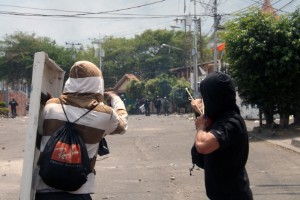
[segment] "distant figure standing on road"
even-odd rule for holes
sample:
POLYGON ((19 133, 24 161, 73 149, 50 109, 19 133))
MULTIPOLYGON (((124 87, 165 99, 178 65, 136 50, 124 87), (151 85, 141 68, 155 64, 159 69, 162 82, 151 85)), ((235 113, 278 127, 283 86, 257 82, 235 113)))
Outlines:
POLYGON ((144 103, 145 110, 145 114, 146 116, 150 116, 150 101, 147 97, 144 103))
MULTIPOLYGON (((116 93, 112 92, 104 92, 104 82, 101 70, 97 66, 90 62, 86 61, 78 61, 71 67, 68 80, 66 81, 63 92, 58 98, 52 98, 47 101, 42 113, 42 129, 43 133, 38 134, 40 148, 41 152, 46 151, 46 145, 50 137, 55 134, 58 129, 66 123, 67 119, 64 110, 67 114, 67 116, 70 121, 78 119, 83 113, 87 113, 88 110, 93 110, 73 124, 74 128, 82 139, 87 149, 90 160, 90 164, 92 172, 88 174, 86 182, 76 191, 64 191, 55 189, 49 186, 44 182, 39 174, 39 167, 37 166, 34 173, 33 182, 33 187, 36 191, 35 200, 48 200, 52 199, 59 200, 91 200, 91 194, 95 192, 94 188, 96 172, 94 170, 100 140, 110 134, 121 134, 126 133, 128 121, 128 115, 124 103, 116 93)), ((55 170, 51 173, 55 174, 55 170)))
MULTIPOLYGON (((203 98, 205 115, 203 114, 195 120, 196 132, 195 141, 195 145, 197 152, 204 155, 203 158, 204 167, 206 192, 209 199, 218 200, 253 200, 252 192, 249 186, 249 180, 245 166, 248 158, 249 148, 248 134, 245 123, 240 115, 240 111, 236 103, 236 94, 235 87, 231 79, 228 75, 218 72, 213 72, 206 77, 200 84, 200 91, 203 98)), ((200 109, 200 99, 196 99, 191 102, 192 107, 197 111, 196 104, 200 109)))
POLYGON ((140 108, 140 100, 138 99, 137 98, 134 105, 135 107, 135 114, 140 114, 141 113, 140 108))
POLYGON ((167 98, 168 97, 164 97, 162 104, 163 105, 164 115, 167 116, 169 115, 169 102, 167 98))
POLYGON ((161 112, 161 108, 162 104, 161 99, 158 95, 156 99, 155 98, 155 103, 154 104, 157 112, 157 116, 158 115, 162 114, 159 112, 161 112))
POLYGON ((17 101, 13 98, 12 99, 9 103, 11 110, 12 118, 15 118, 16 116, 16 106, 18 106, 18 105, 17 101))

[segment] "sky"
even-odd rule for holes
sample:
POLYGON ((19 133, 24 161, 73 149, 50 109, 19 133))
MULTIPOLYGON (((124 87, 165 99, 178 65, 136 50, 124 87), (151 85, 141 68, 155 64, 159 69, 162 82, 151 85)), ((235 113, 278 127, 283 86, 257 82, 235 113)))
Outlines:
MULTIPOLYGON (((213 31, 213 26, 212 7, 214 0, 0 0, 0 37, 2 40, 5 35, 14 33, 18 30, 29 34, 34 33, 38 36, 43 36, 48 37, 56 41, 59 45, 78 44, 89 45, 94 38, 102 39, 107 36, 132 38, 148 29, 157 30, 155 29, 180 30, 189 29, 189 27, 185 27, 182 19, 190 15, 194 16, 196 10, 197 18, 201 17, 201 30, 202 35, 210 35, 213 31)), ((221 22, 232 19, 235 13, 243 12, 251 6, 261 7, 264 0, 217 0, 218 4, 217 9, 217 13, 221 15, 221 22)), ((300 0, 269 0, 279 15, 292 12, 300 5, 300 0)))

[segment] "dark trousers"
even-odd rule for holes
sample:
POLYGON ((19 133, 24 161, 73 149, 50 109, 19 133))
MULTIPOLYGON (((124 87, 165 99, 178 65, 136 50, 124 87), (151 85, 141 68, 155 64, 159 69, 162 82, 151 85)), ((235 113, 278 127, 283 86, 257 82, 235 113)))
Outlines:
POLYGON ((164 114, 165 116, 169 115, 169 113, 168 108, 164 107, 164 114))
POLYGON ((11 109, 12 117, 13 118, 17 117, 16 116, 16 108, 13 108, 11 109))
POLYGON ((50 192, 46 193, 36 193, 35 198, 35 200, 92 200, 90 194, 73 194, 65 192, 50 192))
POLYGON ((155 109, 157 109, 157 115, 160 115, 161 109, 161 107, 159 106, 155 109))
POLYGON ((146 116, 150 116, 150 107, 145 107, 145 114, 146 116))

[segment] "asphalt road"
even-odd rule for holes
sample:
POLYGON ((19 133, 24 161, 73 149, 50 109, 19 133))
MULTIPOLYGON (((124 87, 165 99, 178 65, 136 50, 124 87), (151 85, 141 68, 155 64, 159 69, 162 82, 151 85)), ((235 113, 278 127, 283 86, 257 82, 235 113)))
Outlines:
MULTIPOLYGON (((96 167, 97 174, 96 183, 96 192, 93 196, 94 200, 110 199, 115 200, 206 200, 203 171, 199 169, 195 169, 191 177, 188 169, 191 167, 190 148, 193 142, 195 132, 193 121, 188 119, 190 115, 182 115, 160 116, 152 115, 148 117, 140 115, 129 116, 129 130, 123 135, 108 136, 107 139, 111 153, 106 156, 98 157, 96 167)), ((260 140, 250 137, 250 151, 247 168, 255 200, 300 200, 300 155, 294 152, 260 140)), ((0 200, 18 200, 22 168, 27 118, 21 117, 16 119, 0 119, 0 200)), ((256 124, 252 121, 247 121, 247 125, 250 131, 256 124)))

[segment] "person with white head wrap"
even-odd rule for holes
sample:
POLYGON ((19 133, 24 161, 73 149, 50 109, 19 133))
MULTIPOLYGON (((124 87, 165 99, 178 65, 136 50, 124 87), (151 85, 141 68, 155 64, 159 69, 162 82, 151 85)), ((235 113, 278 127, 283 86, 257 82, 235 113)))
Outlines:
MULTIPOLYGON (((98 145, 101 139, 110 134, 122 134, 126 132, 128 124, 128 114, 124 104, 120 97, 113 92, 104 92, 104 82, 101 70, 94 64, 88 61, 78 61, 71 67, 68 80, 66 82, 62 93, 59 98, 52 98, 47 101, 43 111, 43 115, 42 136, 39 150, 43 151, 48 140, 67 120, 63 111, 61 104, 62 102, 69 120, 72 122, 89 110, 93 110, 76 122, 75 126, 76 130, 82 138, 87 148, 89 158, 94 162, 90 164, 94 167, 98 150, 98 145), (104 97, 107 103, 104 102, 104 97)), ((60 191, 50 187, 44 183, 38 173, 38 165, 34 177, 34 187, 36 191, 36 200, 54 199, 58 200, 63 199, 91 199, 90 194, 94 193, 94 189, 95 173, 89 173, 87 182, 82 187, 77 190, 72 192, 64 191, 60 191)))

